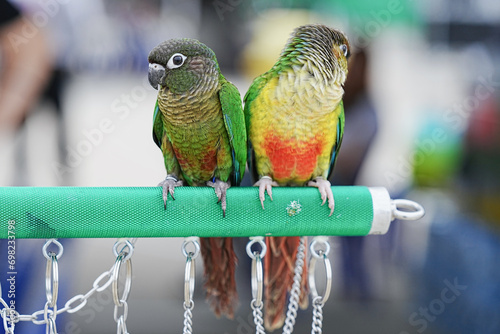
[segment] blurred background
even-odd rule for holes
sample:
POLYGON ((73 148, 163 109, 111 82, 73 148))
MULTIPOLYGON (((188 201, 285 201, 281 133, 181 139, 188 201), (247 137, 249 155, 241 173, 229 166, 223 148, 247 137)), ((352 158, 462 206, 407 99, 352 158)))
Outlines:
MULTIPOLYGON (((388 187, 392 198, 414 199, 425 207, 427 215, 418 222, 394 222, 388 235, 352 238, 332 238, 333 292, 325 307, 324 333, 386 333, 500 333, 500 72, 500 3, 496 0, 326 0, 320 1, 212 0, 208 1, 126 0, 77 1, 65 0, 0 0, 0 186, 154 186, 165 177, 162 156, 151 137, 153 109, 157 92, 147 83, 148 53, 155 46, 168 38, 189 37, 199 39, 215 51, 223 74, 238 87, 243 96, 254 78, 272 67, 293 28, 306 23, 323 23, 343 30, 349 37, 353 53, 345 95, 346 125, 343 146, 333 180, 334 184, 388 187)), ((184 258, 180 252, 181 239, 139 239, 133 258, 134 276, 127 323, 129 332, 172 333, 182 331, 184 258)), ((66 250, 59 262, 61 283, 60 305, 73 296, 90 290, 95 279, 114 264, 111 238, 86 240, 61 240, 66 250)), ((250 333, 254 331, 250 307, 250 263, 243 250, 246 240, 241 240, 239 283, 240 305, 234 321, 214 318, 203 299, 201 266, 198 270, 193 328, 196 333, 250 333)), ((43 309, 45 262, 41 252, 44 240, 17 240, 18 292, 16 304, 22 315, 43 309)), ((92 298, 80 312, 57 317, 59 333, 115 333, 112 296, 108 290, 92 298)), ((310 332, 312 310, 299 312, 296 333, 310 332)), ((16 327, 16 333, 44 333, 45 327, 21 321, 16 327)), ((0 258, 6 258, 6 244, 2 244, 0 258)))

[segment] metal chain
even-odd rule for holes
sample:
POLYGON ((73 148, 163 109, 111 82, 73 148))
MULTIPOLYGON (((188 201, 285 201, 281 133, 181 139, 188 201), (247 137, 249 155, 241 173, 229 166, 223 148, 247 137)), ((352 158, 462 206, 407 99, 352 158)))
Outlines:
POLYGON ((263 315, 262 311, 263 305, 261 301, 260 305, 256 305, 256 301, 254 298, 251 302, 252 313, 254 318, 254 323, 256 327, 256 334, 265 334, 263 315))
POLYGON ((44 318, 44 322, 46 325, 46 334, 57 334, 57 329, 55 321, 57 316, 57 305, 59 281, 58 259, 63 255, 63 246, 55 239, 49 239, 44 245, 42 249, 42 253, 47 260, 45 281, 46 295, 46 301, 43 314, 44 318), (57 254, 52 251, 47 251, 48 245, 54 244, 59 248, 59 252, 57 254))
POLYGON ((12 317, 12 312, 16 312, 17 313, 16 311, 9 308, 6 303, 2 298, 1 300, 2 304, 6 307, 4 307, 1 312, 1 315, 3 319, 3 323, 5 331, 6 334, 14 334, 15 322, 12 317))
POLYGON ((192 318, 192 311, 194 307, 194 302, 192 301, 188 304, 187 305, 185 301, 183 304, 184 310, 185 310, 184 314, 183 329, 183 334, 192 334, 192 323, 193 325, 192 318))
POLYGON ((323 307, 329 297, 331 289, 332 279, 332 274, 331 265, 328 256, 330 249, 327 237, 321 236, 323 237, 315 237, 310 246, 311 253, 312 255, 309 266, 309 285, 313 301, 313 317, 311 334, 322 334, 323 307), (325 290, 323 296, 319 295, 316 287, 315 266, 317 261, 322 261, 324 265, 326 280, 325 290), (319 244, 319 248, 315 247, 319 244))
POLYGON ((131 257, 134 250, 134 246, 131 241, 125 239, 123 240, 118 240, 113 247, 113 252, 116 257, 115 263, 112 269, 112 292, 114 304, 114 313, 113 317, 117 325, 117 334, 128 334, 126 325, 126 321, 128 314, 128 305, 127 300, 131 290, 132 278, 132 266, 131 257), (120 270, 122 264, 125 264, 126 268, 124 289, 122 295, 119 294, 119 286, 120 270), (119 309, 123 309, 123 313, 119 316, 119 309), (122 247, 120 251, 117 250, 121 245, 122 247))
POLYGON ((184 284, 184 299, 183 306, 185 311, 184 314, 183 330, 183 334, 192 334, 192 312, 194 305, 193 297, 195 285, 195 260, 198 256, 200 252, 200 246, 198 237, 190 237, 186 238, 182 245, 181 249, 183 254, 186 258, 186 262, 184 284), (187 248, 191 243, 195 249, 194 251, 188 251, 187 248))
MULTIPOLYGON (((63 307, 58 309, 50 309, 46 304, 44 309, 35 312, 30 315, 21 315, 15 310, 10 308, 0 294, 0 316, 2 317, 5 331, 5 333, 12 334, 14 333, 15 324, 21 321, 30 321, 36 325, 45 325, 55 333, 55 322, 51 323, 56 316, 66 312, 71 314, 77 312, 86 306, 87 302, 94 294, 99 293, 107 289, 113 282, 113 273, 115 268, 116 262, 111 268, 98 276, 92 284, 92 288, 85 294, 76 295, 67 301, 63 307)), ((43 247, 42 251, 47 260, 51 259, 48 253, 55 253, 47 251, 48 246, 52 243, 60 247, 55 258, 59 259, 63 253, 63 247, 57 240, 52 239, 50 243, 47 242, 43 247)), ((118 322, 123 322, 123 324, 117 323, 117 326, 123 331, 117 333, 127 333, 124 320, 120 320, 124 315, 118 317, 118 322)), ((129 248, 129 253, 124 257, 129 259, 133 251, 126 242, 125 245, 118 253, 129 248)), ((49 280, 52 291, 52 299, 54 299, 54 287, 51 279, 49 280)), ((138 238, 134 238, 129 242, 133 247, 138 238)), ((122 243, 115 243, 114 250, 122 243)))
POLYGON ((283 328, 283 334, 290 334, 293 332, 298 310, 298 306, 300 295, 302 276, 304 263, 305 253, 305 248, 306 238, 301 236, 300 241, 297 253, 297 256, 295 264, 294 275, 292 287, 290 294, 290 296, 287 313, 286 314, 285 324, 283 328))
POLYGON ((323 311, 323 307, 324 303, 321 296, 316 296, 318 297, 314 298, 312 302, 313 306, 313 318, 311 334, 321 334, 322 332, 323 311))
POLYGON ((264 323, 262 309, 264 305, 262 301, 263 291, 263 278, 262 259, 265 255, 267 251, 267 247, 263 240, 263 237, 251 237, 249 242, 247 244, 246 250, 248 255, 252 260, 251 274, 252 298, 250 305, 253 311, 254 322, 256 327, 256 334, 265 334, 263 323, 264 323), (252 251, 252 246, 256 243, 260 244, 261 250, 259 251, 252 251))

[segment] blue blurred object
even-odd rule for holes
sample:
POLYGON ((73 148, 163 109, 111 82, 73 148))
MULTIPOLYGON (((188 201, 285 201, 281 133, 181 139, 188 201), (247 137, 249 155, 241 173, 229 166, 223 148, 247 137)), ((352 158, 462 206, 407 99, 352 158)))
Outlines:
MULTIPOLYGON (((424 283, 423 292, 418 299, 419 307, 428 308, 432 325, 451 333, 475 333, 486 334, 500 333, 500 268, 499 264, 500 244, 500 235, 481 222, 469 217, 457 213, 450 216, 438 216, 431 228, 426 264, 423 269, 423 279, 424 283), (456 291, 449 286, 455 286, 456 291)), ((422 328, 425 317, 415 316, 413 324, 418 332, 422 328), (420 324, 414 324, 419 320, 420 324)))

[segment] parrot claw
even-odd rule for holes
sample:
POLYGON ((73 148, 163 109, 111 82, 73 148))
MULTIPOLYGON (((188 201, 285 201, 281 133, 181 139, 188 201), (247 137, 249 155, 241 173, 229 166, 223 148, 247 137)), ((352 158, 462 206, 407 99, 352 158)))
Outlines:
POLYGON ((228 188, 229 190, 230 186, 230 182, 225 182, 215 178, 215 182, 209 181, 207 182, 207 186, 213 187, 218 198, 218 202, 216 203, 221 203, 221 205, 223 212, 223 217, 225 217, 225 214, 227 205, 226 194, 228 188))
POLYGON ((171 175, 167 175, 166 179, 162 181, 157 185, 162 187, 162 196, 164 204, 164 209, 166 209, 167 205, 167 204, 168 195, 169 193, 173 200, 175 200, 174 193, 174 189, 179 186, 183 186, 183 181, 181 180, 177 180, 177 178, 176 177, 171 175))
POLYGON ((272 194, 272 186, 279 186, 277 182, 272 180, 272 178, 268 176, 263 176, 253 185, 255 186, 259 186, 259 197, 262 207, 263 211, 265 209, 264 205, 265 195, 266 191, 271 201, 273 201, 272 194))
POLYGON ((322 201, 322 207, 326 202, 328 199, 328 207, 330 208, 330 212, 329 216, 333 215, 334 207, 335 207, 333 193, 331 189, 331 183, 327 180, 321 177, 318 177, 313 180, 308 182, 308 186, 310 186, 317 187, 320 193, 322 201))

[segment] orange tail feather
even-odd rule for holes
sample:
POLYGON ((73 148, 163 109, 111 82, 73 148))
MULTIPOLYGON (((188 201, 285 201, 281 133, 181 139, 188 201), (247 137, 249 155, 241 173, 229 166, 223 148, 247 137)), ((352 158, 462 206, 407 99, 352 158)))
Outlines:
MULTIPOLYGON (((272 331, 283 326, 288 302, 287 294, 291 289, 293 282, 295 263, 300 242, 300 237, 268 237, 266 241, 268 252, 264 260, 265 270, 264 268, 265 300, 264 304, 265 310, 264 324, 267 330, 272 331)), ((307 294, 307 266, 304 264, 301 285, 301 291, 299 303, 301 308, 306 308, 308 303, 307 294)))
POLYGON ((206 297, 212 309, 217 317, 223 315, 231 319, 234 317, 234 311, 238 303, 238 297, 236 288, 235 273, 237 262, 237 257, 233 249, 232 238, 200 238, 201 252, 204 263, 204 269, 206 297))

